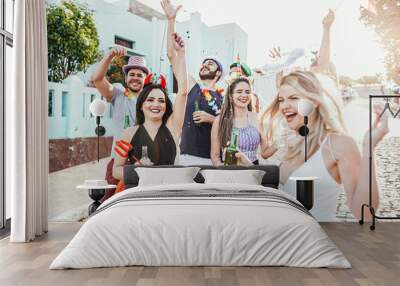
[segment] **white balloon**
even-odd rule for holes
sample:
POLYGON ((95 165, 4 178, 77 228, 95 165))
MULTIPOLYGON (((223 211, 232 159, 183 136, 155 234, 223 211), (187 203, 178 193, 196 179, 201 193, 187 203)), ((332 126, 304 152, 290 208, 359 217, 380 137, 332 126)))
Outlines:
POLYGON ((299 114, 303 116, 307 116, 313 112, 314 108, 313 104, 309 100, 301 99, 300 99, 298 103, 298 110, 299 114))
POLYGON ((99 99, 95 99, 90 105, 90 112, 95 116, 102 116, 105 114, 106 110, 106 106, 105 102, 99 99))

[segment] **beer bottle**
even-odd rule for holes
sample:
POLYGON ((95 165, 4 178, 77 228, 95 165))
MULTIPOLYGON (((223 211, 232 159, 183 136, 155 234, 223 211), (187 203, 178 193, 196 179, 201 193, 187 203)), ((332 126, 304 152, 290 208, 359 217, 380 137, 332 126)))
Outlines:
MULTIPOLYGON (((194 109, 195 113, 196 111, 200 111, 200 108, 198 99, 196 99, 194 103, 194 109)), ((195 123, 195 126, 198 127, 202 124, 200 123, 195 123)))
POLYGON ((124 120, 124 129, 128 128, 129 126, 130 128, 130 120, 129 115, 125 115, 124 120))
POLYGON ((226 150, 225 155, 224 165, 237 165, 237 159, 235 155, 238 151, 239 153, 238 144, 238 129, 236 128, 232 128, 232 133, 230 143, 226 150))
POLYGON ((144 145, 142 147, 142 155, 140 160, 142 164, 142 165, 146 166, 150 166, 154 165, 154 164, 148 156, 148 146, 144 145))

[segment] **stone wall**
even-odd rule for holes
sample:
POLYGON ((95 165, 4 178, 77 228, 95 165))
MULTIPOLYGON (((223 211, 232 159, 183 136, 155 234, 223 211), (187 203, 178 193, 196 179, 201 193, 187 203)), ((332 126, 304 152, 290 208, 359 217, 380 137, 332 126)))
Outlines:
MULTIPOLYGON (((49 140, 49 171, 50 173, 85 163, 97 160, 97 137, 88 137, 86 138, 64 139, 53 139, 49 140)), ((111 153, 112 141, 113 137, 101 137, 100 140, 99 157, 104 158, 109 157, 111 153)))

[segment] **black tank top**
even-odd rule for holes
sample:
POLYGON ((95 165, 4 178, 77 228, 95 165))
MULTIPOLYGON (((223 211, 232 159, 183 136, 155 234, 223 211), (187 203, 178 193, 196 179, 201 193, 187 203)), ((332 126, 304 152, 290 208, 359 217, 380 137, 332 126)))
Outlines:
POLYGON ((168 128, 164 124, 160 126, 160 127, 153 141, 147 131, 143 125, 139 125, 139 127, 132 139, 130 144, 134 147, 128 154, 128 160, 132 165, 136 162, 133 158, 133 154, 139 161, 142 157, 142 146, 147 146, 148 152, 148 156, 152 162, 156 165, 173 165, 175 161, 176 153, 176 145, 173 137, 168 128))
MULTIPOLYGON (((197 100, 200 110, 216 116, 216 112, 210 107, 203 95, 201 88, 197 82, 188 94, 188 95, 185 113, 184 123, 182 131, 180 147, 181 153, 205 158, 210 158, 211 142, 211 132, 212 124, 207 123, 195 124, 193 120, 193 113, 195 110, 195 103, 197 100)), ((221 108, 223 97, 218 93, 214 91, 210 91, 211 96, 213 96, 219 109, 221 108)))

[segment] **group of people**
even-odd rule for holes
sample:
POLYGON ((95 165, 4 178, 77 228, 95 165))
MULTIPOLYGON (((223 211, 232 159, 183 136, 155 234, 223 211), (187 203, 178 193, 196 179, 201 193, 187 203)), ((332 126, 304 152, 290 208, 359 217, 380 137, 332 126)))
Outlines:
MULTIPOLYGON (((359 218, 362 204, 368 201, 368 162, 369 140, 365 137, 361 154, 353 138, 348 135, 342 118, 341 107, 336 98, 325 89, 316 73, 332 69, 326 56, 322 51, 317 61, 308 71, 294 71, 277 77, 278 91, 271 105, 259 116, 251 81, 248 67, 237 61, 231 65, 226 90, 217 89, 216 85, 223 77, 223 66, 216 58, 205 58, 200 67, 198 81, 187 74, 185 47, 184 41, 175 31, 175 18, 181 6, 176 7, 167 0, 162 0, 161 4, 168 21, 167 54, 177 81, 178 91, 173 105, 168 95, 163 76, 149 73, 143 58, 133 55, 123 69, 125 76, 125 90, 121 90, 107 81, 106 72, 114 57, 127 55, 123 47, 113 48, 102 60, 92 77, 93 82, 99 91, 113 106, 113 117, 120 136, 113 144, 113 158, 108 165, 106 177, 111 184, 123 180, 123 167, 127 164, 141 165, 144 156, 155 165, 223 165, 224 151, 232 138, 232 130, 236 129, 239 152, 235 155, 239 164, 244 165, 260 164, 260 159, 272 156, 278 149, 277 141, 282 139, 277 131, 283 125, 297 134, 298 130, 303 126, 303 117, 299 114, 297 104, 300 99, 307 100, 313 104, 315 110, 309 115, 308 154, 310 159, 304 163, 304 140, 299 134, 282 149, 280 168, 282 189, 291 194, 295 194, 295 186, 287 179, 291 176, 317 176, 315 202, 311 211, 317 219, 327 221, 336 220, 336 201, 342 187, 345 191, 348 205, 355 217, 359 218)), ((377 117, 373 126, 372 139, 373 148, 379 143, 388 131, 387 117, 377 117)), ((374 208, 379 205, 379 192, 373 167, 372 172, 372 191, 374 208)), ((328 29, 334 20, 331 10, 323 23, 328 29)), ((329 40, 328 31, 324 29, 322 50, 327 51, 326 44, 329 40)), ((109 193, 103 199, 113 195, 109 193)))

